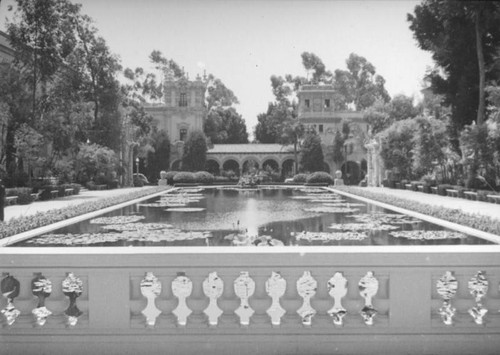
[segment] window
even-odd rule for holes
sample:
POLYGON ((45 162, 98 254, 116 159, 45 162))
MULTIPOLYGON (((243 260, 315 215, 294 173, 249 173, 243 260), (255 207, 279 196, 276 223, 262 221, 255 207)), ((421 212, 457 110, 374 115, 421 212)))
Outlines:
POLYGON ((324 103, 324 107, 326 108, 330 108, 330 99, 325 99, 324 103))
POLYGON ((322 133, 323 133, 323 131, 324 129, 322 124, 320 124, 319 127, 319 132, 322 133))
POLYGON ((187 107, 187 97, 186 93, 182 93, 180 94, 179 105, 181 107, 187 107))
POLYGON ((305 99, 305 107, 308 108, 310 107, 310 100, 309 99, 305 99))
POLYGON ((187 136, 187 129, 183 128, 181 129, 180 130, 180 139, 181 141, 185 141, 187 136))

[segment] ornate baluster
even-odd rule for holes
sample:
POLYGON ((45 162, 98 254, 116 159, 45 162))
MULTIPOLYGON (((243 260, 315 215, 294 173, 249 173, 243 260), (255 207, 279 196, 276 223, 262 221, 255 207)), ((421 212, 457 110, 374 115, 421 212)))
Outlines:
POLYGON ((327 284, 330 296, 334 298, 334 304, 332 308, 327 312, 333 319, 333 323, 340 326, 343 325, 343 318, 347 313, 346 309, 342 306, 341 301, 343 297, 347 294, 347 280, 341 272, 337 272, 328 282, 327 284))
POLYGON ((372 305, 372 299, 378 291, 378 280, 373 276, 373 272, 369 271, 359 282, 359 286, 360 294, 365 300, 365 305, 360 312, 366 325, 373 325, 373 320, 375 316, 378 312, 372 305))
POLYGON ((220 298, 223 292, 223 282, 221 278, 219 278, 216 272, 211 272, 208 276, 203 283, 203 289, 204 293, 209 299, 209 304, 204 312, 208 317, 210 325, 215 326, 218 324, 218 318, 222 315, 223 311, 219 308, 217 303, 217 299, 220 298))
POLYGON ((187 325, 187 320, 188 316, 192 313, 192 310, 188 307, 186 302, 186 298, 190 296, 193 288, 192 281, 182 273, 178 273, 178 276, 173 280, 172 285, 172 290, 174 295, 178 298, 179 302, 177 307, 172 311, 176 316, 178 321, 178 325, 183 326, 187 325))
POLYGON ((442 297, 443 301, 443 305, 439 308, 438 313, 440 314, 444 324, 449 325, 453 325, 453 318, 456 312, 456 308, 452 307, 451 303, 451 299, 454 298, 458 288, 458 284, 457 280, 450 271, 446 271, 444 275, 439 279, 437 281, 436 285, 438 294, 442 297))
POLYGON ((483 318, 489 310, 483 307, 481 300, 487 293, 489 284, 483 272, 479 271, 468 283, 469 291, 474 298, 476 303, 476 305, 469 310, 469 314, 473 317, 475 324, 483 324, 483 318))
POLYGON ((52 289, 52 285, 51 281, 41 274, 38 274, 32 281, 31 286, 33 295, 37 297, 38 299, 37 307, 32 310, 32 313, 38 326, 43 326, 46 322, 47 318, 53 313, 45 307, 45 299, 51 295, 52 289))
POLYGON ((4 316, 8 326, 12 325, 16 320, 20 314, 20 310, 16 309, 13 303, 15 297, 19 295, 20 288, 20 284, 18 280, 12 276, 7 273, 0 283, 0 288, 3 296, 7 298, 7 306, 0 311, 4 316))
POLYGON ((255 290, 255 282, 249 277, 249 273, 245 271, 241 271, 239 276, 234 282, 234 287, 235 293, 241 300, 239 308, 234 311, 239 316, 241 325, 248 326, 250 322, 250 317, 253 315, 254 311, 250 306, 248 300, 253 294, 255 290))
POLYGON ((317 312, 310 304, 311 298, 315 295, 317 288, 317 282, 311 275, 310 271, 304 271, 303 275, 297 280, 297 289, 298 293, 303 299, 303 303, 301 307, 296 312, 301 316, 303 325, 310 326, 312 322, 312 319, 317 312))
POLYGON ((67 325, 71 327, 76 326, 78 321, 78 317, 84 314, 78 308, 76 303, 76 299, 82 294, 83 290, 83 282, 78 278, 71 272, 67 274, 67 278, 63 280, 62 285, 62 290, 64 294, 68 297, 70 302, 69 306, 64 313, 66 314, 67 318, 67 325))
POLYGON ((161 314, 161 310, 156 307, 155 300, 161 293, 162 288, 162 284, 155 275, 151 272, 146 272, 144 279, 140 282, 140 287, 142 295, 147 299, 147 305, 141 312, 145 317, 147 326, 152 327, 155 325, 157 317, 161 314))
POLYGON ((281 318, 286 312, 280 304, 279 299, 285 294, 286 288, 287 283, 285 279, 281 276, 279 272, 274 272, 273 270, 271 277, 267 280, 265 285, 267 294, 272 298, 272 304, 266 312, 271 318, 272 325, 277 326, 281 324, 281 318))

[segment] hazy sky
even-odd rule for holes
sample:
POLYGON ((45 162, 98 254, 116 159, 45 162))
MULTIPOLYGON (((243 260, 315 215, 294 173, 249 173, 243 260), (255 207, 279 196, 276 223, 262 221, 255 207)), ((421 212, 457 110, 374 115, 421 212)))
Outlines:
MULTIPOLYGON (((240 102, 238 110, 246 121, 250 134, 257 121, 257 114, 266 111, 268 102, 273 100, 269 77, 273 75, 306 75, 301 62, 300 54, 304 51, 313 52, 322 59, 328 70, 345 69, 345 61, 352 52, 367 58, 376 68, 377 72, 386 79, 386 87, 391 96, 401 93, 418 97, 422 79, 428 66, 432 66, 430 54, 418 48, 406 21, 406 16, 420 1, 394 1, 371 0, 366 1, 240 0, 183 0, 79 0, 83 5, 82 12, 91 16, 113 52, 119 55, 124 67, 149 67, 148 57, 152 50, 156 49, 183 66, 192 79, 205 69, 219 78, 236 94, 240 102)), ((7 6, 13 0, 4 0, 0 6, 0 21, 3 27, 7 6)))

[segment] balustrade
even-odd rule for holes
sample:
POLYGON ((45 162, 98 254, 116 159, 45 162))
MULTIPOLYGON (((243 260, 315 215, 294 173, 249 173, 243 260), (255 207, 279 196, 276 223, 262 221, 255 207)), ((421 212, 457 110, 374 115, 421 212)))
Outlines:
MULTIPOLYGON (((500 334, 500 268, 494 264, 478 270, 473 266, 456 266, 449 268, 438 266, 393 266, 375 262, 369 267, 353 265, 330 266, 320 257, 315 265, 312 259, 298 259, 246 267, 250 256, 239 263, 235 258, 213 266, 202 265, 211 257, 204 256, 200 262, 191 260, 192 266, 181 265, 182 256, 174 256, 169 265, 151 262, 143 266, 134 257, 130 267, 105 266, 85 267, 83 257, 72 270, 66 267, 69 263, 62 261, 57 265, 38 269, 32 265, 21 268, 4 266, 1 275, 0 322, 2 339, 7 340, 12 336, 55 336, 105 334, 109 336, 128 334, 174 335, 193 336, 193 340, 202 335, 223 337, 241 335, 258 337, 288 335, 292 333, 297 337, 310 335, 343 337, 350 335, 366 340, 368 335, 396 335, 401 334, 428 335, 487 334, 494 337, 500 334)), ((126 263, 127 258, 117 258, 109 264, 126 263)))

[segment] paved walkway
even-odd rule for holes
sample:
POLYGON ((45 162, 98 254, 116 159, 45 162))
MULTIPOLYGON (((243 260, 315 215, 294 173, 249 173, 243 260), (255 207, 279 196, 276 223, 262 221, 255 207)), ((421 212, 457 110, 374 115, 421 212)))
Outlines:
POLYGON ((36 201, 27 205, 16 205, 6 206, 4 209, 4 220, 8 221, 13 218, 24 216, 34 215, 39 212, 43 212, 56 209, 61 209, 92 201, 96 201, 110 197, 126 195, 133 191, 136 191, 140 188, 119 188, 121 189, 101 190, 83 190, 77 195, 73 195, 65 197, 60 197, 55 199, 44 201, 36 201))
POLYGON ((500 204, 496 204, 487 202, 467 200, 462 198, 456 198, 406 190, 385 188, 383 187, 367 187, 362 189, 369 191, 386 195, 389 195, 412 201, 420 202, 436 206, 440 206, 453 209, 459 209, 468 213, 486 216, 496 219, 500 222, 500 204))

